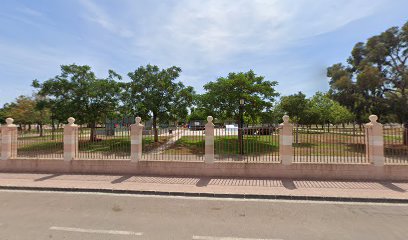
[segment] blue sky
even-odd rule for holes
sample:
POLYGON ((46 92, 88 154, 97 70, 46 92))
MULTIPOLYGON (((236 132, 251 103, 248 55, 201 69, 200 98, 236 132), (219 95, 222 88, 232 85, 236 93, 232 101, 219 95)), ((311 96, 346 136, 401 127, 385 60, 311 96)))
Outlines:
POLYGON ((126 74, 141 65, 151 63, 161 67, 180 66, 183 71, 180 80, 201 92, 204 84, 230 72, 246 71, 252 69, 258 74, 279 82, 277 89, 282 95, 303 91, 309 96, 318 91, 328 91, 326 68, 332 64, 345 61, 355 43, 379 33, 392 26, 400 26, 408 20, 408 0, 402 0, 263 0, 115 0, 34 0, 21 1, 9 0, 2 0, 0 10, 0 105, 11 101, 20 94, 30 95, 34 91, 30 86, 32 79, 45 80, 60 73, 60 65, 73 63, 90 65, 100 78, 106 76, 109 68, 124 76, 124 81, 128 81, 126 74))

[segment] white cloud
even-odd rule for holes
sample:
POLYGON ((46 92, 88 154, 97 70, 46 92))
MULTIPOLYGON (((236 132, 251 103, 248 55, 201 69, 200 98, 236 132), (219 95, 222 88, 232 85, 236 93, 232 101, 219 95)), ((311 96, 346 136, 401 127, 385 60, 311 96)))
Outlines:
POLYGON ((175 63, 182 63, 187 65, 208 64, 215 64, 223 62, 231 62, 231 58, 239 54, 250 53, 262 53, 279 51, 297 44, 303 40, 318 35, 333 31, 351 22, 370 15, 383 4, 385 0, 372 1, 368 0, 347 0, 339 1, 317 0, 234 0, 205 0, 197 1, 185 0, 173 1, 164 8, 152 7, 140 15, 140 9, 144 6, 138 2, 122 2, 121 13, 113 11, 116 15, 111 15, 101 7, 88 0, 82 0, 81 3, 87 11, 86 18, 112 33, 129 39, 128 43, 133 54, 146 57, 150 60, 164 64, 175 63), (143 22, 143 24, 135 24, 135 22, 143 22))
POLYGON ((105 29, 112 33, 117 34, 122 37, 131 37, 135 34, 132 31, 126 28, 121 25, 116 23, 116 25, 109 15, 105 12, 103 8, 100 7, 96 4, 90 0, 81 0, 79 1, 82 6, 86 8, 87 12, 87 13, 83 15, 84 18, 99 25, 100 26, 105 29))
POLYGON ((25 14, 26 15, 32 16, 35 17, 42 17, 43 15, 40 11, 30 8, 26 6, 24 6, 17 9, 17 10, 25 14))

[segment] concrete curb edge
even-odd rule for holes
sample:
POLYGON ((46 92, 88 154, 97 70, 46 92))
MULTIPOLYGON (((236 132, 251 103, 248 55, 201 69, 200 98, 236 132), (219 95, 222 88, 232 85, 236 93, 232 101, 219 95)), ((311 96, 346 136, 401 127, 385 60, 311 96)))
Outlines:
POLYGON ((334 197, 312 196, 277 195, 250 194, 208 193, 175 192, 157 191, 131 190, 109 189, 83 188, 77 188, 35 187, 7 186, 0 186, 0 190, 15 190, 38 191, 65 192, 101 193, 126 194, 144 195, 167 196, 199 197, 220 198, 250 199, 277 200, 287 200, 310 201, 335 202, 345 202, 368 203, 389 203, 408 204, 408 199, 382 198, 368 198, 346 197, 334 197))

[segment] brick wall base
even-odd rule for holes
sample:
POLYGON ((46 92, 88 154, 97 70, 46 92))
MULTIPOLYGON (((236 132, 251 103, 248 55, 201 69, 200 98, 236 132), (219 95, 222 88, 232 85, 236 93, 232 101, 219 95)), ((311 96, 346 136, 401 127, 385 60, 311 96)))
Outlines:
POLYGON ((388 165, 381 167, 369 164, 365 165, 361 164, 305 164, 297 163, 290 165, 285 165, 274 163, 222 163, 206 164, 202 162, 180 162, 158 161, 148 161, 132 162, 129 160, 77 160, 71 161, 55 160, 33 159, 0 160, 0 172, 27 173, 49 173, 82 174, 103 174, 126 175, 124 174, 175 176, 218 177, 266 178, 289 179, 334 180, 381 180, 408 181, 408 165, 388 165))

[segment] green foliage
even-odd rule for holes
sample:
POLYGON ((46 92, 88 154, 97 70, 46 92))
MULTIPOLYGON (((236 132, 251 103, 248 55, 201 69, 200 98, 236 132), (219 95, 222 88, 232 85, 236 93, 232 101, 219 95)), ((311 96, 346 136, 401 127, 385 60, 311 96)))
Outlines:
POLYGON ((299 93, 287 96, 282 97, 280 102, 275 108, 275 112, 280 113, 279 121, 283 113, 288 114, 294 122, 301 124, 309 125, 314 124, 325 124, 330 123, 334 124, 345 123, 353 121, 354 117, 352 113, 348 109, 341 105, 337 102, 329 98, 329 95, 318 92, 312 97, 308 100, 303 93, 299 92, 299 93))
POLYGON ((330 79, 330 94, 331 98, 336 100, 353 112, 359 123, 366 122, 368 114, 376 114, 381 116, 392 115, 387 119, 402 122, 408 122, 408 31, 408 22, 401 28, 393 27, 378 35, 371 37, 364 43, 360 42, 355 45, 347 61, 349 65, 335 64, 328 68, 327 75, 330 79))
POLYGON ((206 120, 208 115, 207 115, 205 110, 201 109, 192 109, 190 114, 187 119, 188 121, 189 122, 190 122, 194 120, 206 120))
POLYGON ((198 104, 200 108, 207 109, 208 113, 217 118, 223 120, 231 119, 238 120, 238 113, 240 98, 245 100, 244 112, 254 123, 265 112, 270 111, 273 105, 275 99, 278 95, 274 88, 278 82, 265 80, 263 76, 258 76, 251 70, 247 72, 231 73, 226 77, 220 77, 214 82, 210 82, 204 85, 206 93, 200 96, 200 100, 198 104))
POLYGON ((308 99, 306 99, 306 95, 301 92, 297 92, 299 93, 287 96, 283 96, 281 99, 280 103, 280 107, 286 114, 290 116, 292 120, 299 123, 303 123, 306 119, 305 120, 307 110, 308 108, 308 99))
POLYGON ((24 125, 25 124, 39 124, 41 125, 50 122, 50 109, 46 108, 48 107, 44 105, 42 99, 37 97, 36 98, 27 96, 19 96, 14 102, 6 104, 0 111, 0 115, 3 120, 8 117, 12 117, 15 123, 24 125))
POLYGON ((146 67, 142 66, 130 73, 128 75, 132 81, 125 85, 129 93, 123 98, 124 104, 127 110, 126 111, 133 115, 137 115, 145 118, 152 117, 155 136, 155 141, 158 142, 157 131, 157 122, 166 123, 170 121, 175 121, 186 118, 188 114, 188 108, 192 104, 195 93, 193 87, 186 87, 180 82, 174 82, 179 77, 181 70, 180 68, 175 66, 165 69, 159 69, 159 67, 151 65, 147 65, 146 67))
POLYGON ((32 85, 39 90, 38 95, 46 97, 54 110, 56 117, 62 121, 66 121, 67 118, 73 116, 77 119, 78 123, 85 123, 91 125, 105 121, 105 118, 110 117, 116 114, 119 99, 120 87, 116 81, 122 78, 112 71, 109 71, 109 77, 102 79, 97 78, 88 65, 80 66, 74 64, 70 65, 61 65, 61 74, 42 83, 35 80, 32 85))

